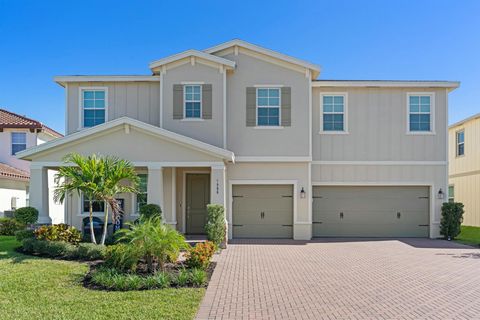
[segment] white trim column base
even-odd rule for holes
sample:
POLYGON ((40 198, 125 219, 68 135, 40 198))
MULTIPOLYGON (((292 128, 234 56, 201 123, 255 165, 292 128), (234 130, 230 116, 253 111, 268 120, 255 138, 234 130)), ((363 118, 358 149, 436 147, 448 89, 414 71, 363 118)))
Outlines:
POLYGON ((52 220, 49 215, 49 199, 48 176, 48 171, 46 167, 38 166, 40 167, 31 166, 30 173, 30 193, 29 200, 30 206, 35 208, 38 210, 39 214, 37 222, 39 224, 51 224, 52 220))
POLYGON ((147 189, 147 204, 155 204, 159 205, 162 211, 162 216, 165 221, 164 211, 167 209, 164 208, 163 179, 163 166, 148 166, 147 189))

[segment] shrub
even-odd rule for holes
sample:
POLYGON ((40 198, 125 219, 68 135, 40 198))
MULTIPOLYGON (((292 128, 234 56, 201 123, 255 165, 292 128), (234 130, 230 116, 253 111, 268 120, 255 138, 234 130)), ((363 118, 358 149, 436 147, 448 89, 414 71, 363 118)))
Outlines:
POLYGON ((194 268, 190 273, 190 279, 191 283, 195 286, 202 286, 206 283, 207 279, 207 275, 205 271, 201 269, 194 268))
POLYGON ((207 207, 208 212, 207 217, 207 222, 205 226, 205 230, 207 234, 207 239, 213 242, 218 247, 225 241, 226 231, 225 216, 224 207, 220 205, 209 204, 207 207))
POLYGON ((99 286, 112 290, 118 290, 122 291, 147 289, 166 288, 171 286, 170 276, 166 273, 159 273, 155 275, 151 275, 144 277, 134 274, 119 273, 116 269, 103 267, 93 272, 91 276, 91 282, 99 286))
POLYGON ((42 226, 38 228, 34 231, 35 236, 38 240, 57 241, 62 241, 74 244, 78 244, 82 238, 81 232, 74 227, 66 224, 55 224, 57 225, 42 226))
POLYGON ((170 277, 167 273, 163 272, 160 272, 153 276, 153 277, 155 280, 157 285, 155 286, 158 288, 166 288, 170 286, 171 282, 170 277))
POLYGON ((35 245, 38 240, 37 240, 34 238, 27 238, 22 241, 22 248, 24 252, 30 254, 34 253, 34 251, 35 245))
POLYGON ((188 268, 194 268, 207 269, 210 264, 210 260, 215 252, 215 244, 209 240, 205 242, 196 244, 195 247, 190 248, 187 253, 185 263, 188 268))
POLYGON ((147 218, 141 217, 138 223, 127 223, 130 229, 122 229, 117 232, 121 235, 119 239, 127 242, 132 245, 140 251, 142 257, 146 260, 149 273, 155 273, 153 262, 156 259, 161 270, 165 272, 165 264, 169 261, 176 261, 181 250, 187 247, 184 237, 178 232, 171 227, 163 224, 160 218, 156 217, 147 218))
POLYGON ((461 230, 461 223, 463 222, 464 204, 456 202, 450 203, 447 202, 442 204, 442 215, 440 225, 440 232, 447 240, 453 239, 460 234, 461 230))
POLYGON ((36 254, 44 256, 57 258, 60 257, 66 258, 70 258, 75 255, 76 249, 74 245, 64 242, 57 241, 53 242, 42 240, 38 240, 34 238, 31 238, 23 240, 22 245, 23 251, 30 254, 36 254))
POLYGON ((175 284, 180 287, 183 287, 187 285, 189 281, 190 277, 190 273, 186 270, 185 269, 181 269, 174 279, 175 284))
POLYGON ((15 232, 15 236, 17 241, 21 242, 25 239, 34 238, 34 234, 33 230, 25 229, 24 230, 20 230, 15 232))
POLYGON ((16 220, 17 219, 9 218, 0 218, 0 235, 11 236, 15 235, 15 232, 20 230, 24 228, 24 225, 16 220))
POLYGON ((129 244, 115 244, 117 245, 108 246, 105 251, 105 265, 118 271, 123 272, 135 271, 137 267, 141 254, 140 250, 136 246, 129 244))
POLYGON ((91 243, 80 243, 77 248, 76 254, 76 258, 80 260, 91 261, 104 259, 105 255, 106 247, 104 246, 91 243))
POLYGON ((153 217, 157 217, 160 219, 162 219, 162 212, 161 207, 155 204, 147 204, 142 206, 141 206, 139 212, 141 217, 148 219, 153 217))
POLYGON ((33 224, 37 222, 39 213, 38 210, 32 207, 23 207, 15 210, 14 215, 15 219, 25 225, 33 224))

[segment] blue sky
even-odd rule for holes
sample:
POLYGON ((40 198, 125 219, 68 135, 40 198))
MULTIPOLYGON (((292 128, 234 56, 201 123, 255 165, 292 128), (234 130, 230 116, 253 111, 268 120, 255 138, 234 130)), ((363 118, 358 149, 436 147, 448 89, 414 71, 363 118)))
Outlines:
POLYGON ((450 94, 450 124, 480 111, 480 28, 480 1, 415 0, 409 1, 264 1, 129 1, 42 1, 0 0, 0 106, 39 120, 62 132, 64 128, 64 90, 52 81, 54 75, 91 74, 149 74, 148 62, 191 48, 202 49, 234 38, 238 38, 322 65, 321 79, 380 79, 457 80, 462 82, 461 87, 450 94))

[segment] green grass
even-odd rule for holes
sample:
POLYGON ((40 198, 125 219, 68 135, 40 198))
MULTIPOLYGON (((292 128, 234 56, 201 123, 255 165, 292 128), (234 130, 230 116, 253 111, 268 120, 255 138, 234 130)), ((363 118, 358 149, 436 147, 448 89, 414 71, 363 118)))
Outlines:
POLYGON ((201 288, 186 288, 178 289, 172 288, 159 290, 141 291, 117 292, 95 291, 84 288, 81 283, 82 278, 88 270, 88 266, 84 263, 36 258, 18 253, 12 250, 20 244, 12 237, 0 236, 0 315, 1 320, 18 319, 26 319, 30 320, 41 319, 176 319, 190 319, 194 317, 205 290, 201 288))
POLYGON ((480 227, 466 226, 461 226, 461 231, 460 235, 455 238, 456 241, 467 244, 472 245, 479 246, 480 244, 480 227))

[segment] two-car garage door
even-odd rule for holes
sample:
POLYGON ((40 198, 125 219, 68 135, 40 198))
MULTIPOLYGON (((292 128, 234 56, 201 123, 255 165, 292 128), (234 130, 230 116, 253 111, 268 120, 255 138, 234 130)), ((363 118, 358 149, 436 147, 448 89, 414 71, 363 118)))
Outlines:
POLYGON ((338 186, 315 186, 313 190, 313 237, 335 236, 354 237, 429 237, 429 187, 413 186, 377 186, 373 187, 367 186, 350 187, 338 186))

